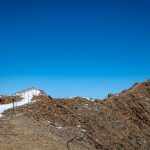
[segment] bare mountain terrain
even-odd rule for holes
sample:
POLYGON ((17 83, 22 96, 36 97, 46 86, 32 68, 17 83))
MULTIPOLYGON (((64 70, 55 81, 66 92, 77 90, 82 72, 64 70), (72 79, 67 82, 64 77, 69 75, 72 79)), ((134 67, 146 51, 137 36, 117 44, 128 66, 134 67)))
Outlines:
POLYGON ((0 118, 0 149, 5 150, 102 150, 149 150, 150 146, 150 80, 145 82, 136 84, 128 90, 125 90, 119 94, 111 95, 106 99, 102 101, 97 100, 93 101, 88 100, 85 98, 77 97, 69 99, 55 99, 47 96, 46 94, 32 95, 32 102, 8 110, 4 112, 4 116, 0 118))
POLYGON ((6 104, 17 101, 21 100, 21 97, 19 96, 4 96, 0 97, 0 104, 6 104))

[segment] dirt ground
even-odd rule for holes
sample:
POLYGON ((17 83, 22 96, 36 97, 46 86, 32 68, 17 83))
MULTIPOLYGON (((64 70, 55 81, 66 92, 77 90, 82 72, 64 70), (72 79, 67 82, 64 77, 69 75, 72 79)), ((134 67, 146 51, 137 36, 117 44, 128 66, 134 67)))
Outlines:
POLYGON ((58 141, 51 139, 47 132, 47 134, 45 134, 41 133, 40 127, 39 129, 37 125, 35 128, 35 124, 32 124, 32 120, 28 119, 24 117, 20 116, 21 117, 5 118, 0 120, 0 150, 66 150, 66 145, 64 144, 62 144, 58 141))

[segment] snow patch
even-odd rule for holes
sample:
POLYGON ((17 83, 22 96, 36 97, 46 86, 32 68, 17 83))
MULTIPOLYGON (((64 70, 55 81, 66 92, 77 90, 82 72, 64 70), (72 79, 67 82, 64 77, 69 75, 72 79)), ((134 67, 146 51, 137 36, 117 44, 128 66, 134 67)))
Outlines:
POLYGON ((76 127, 80 128, 82 126, 79 125, 76 127))
POLYGON ((2 113, 7 110, 13 108, 24 105, 28 103, 31 103, 32 101, 33 96, 37 96, 41 95, 41 91, 34 88, 30 88, 30 89, 25 90, 17 93, 11 96, 19 96, 23 99, 22 100, 17 102, 6 104, 1 104, 0 107, 0 118, 3 116, 2 113))
POLYGON ((58 129, 62 129, 61 125, 60 127, 55 127, 58 129))
POLYGON ((40 90, 38 90, 34 88, 30 88, 30 89, 25 90, 17 93, 12 96, 20 96, 24 99, 30 99, 30 100, 34 97, 32 96, 37 96, 42 95, 40 90))
MULTIPOLYGON (((96 101, 94 99, 86 97, 78 97, 81 98, 91 101, 96 101)), ((65 98, 66 99, 72 99, 77 98, 77 96, 74 96, 65 98)))

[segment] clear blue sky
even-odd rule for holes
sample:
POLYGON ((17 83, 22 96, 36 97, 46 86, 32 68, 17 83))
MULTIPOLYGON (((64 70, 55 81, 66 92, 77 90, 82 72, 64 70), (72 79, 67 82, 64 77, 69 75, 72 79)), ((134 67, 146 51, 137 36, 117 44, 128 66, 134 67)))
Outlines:
POLYGON ((145 80, 150 78, 150 0, 63 0, 5 0, 1 0, 0 3, 0 84, 0 94, 9 94, 28 87, 34 86, 44 90, 51 95, 57 97, 76 96, 74 95, 93 97, 97 98, 103 97, 109 92, 120 92, 122 89, 130 87, 133 83, 145 80))

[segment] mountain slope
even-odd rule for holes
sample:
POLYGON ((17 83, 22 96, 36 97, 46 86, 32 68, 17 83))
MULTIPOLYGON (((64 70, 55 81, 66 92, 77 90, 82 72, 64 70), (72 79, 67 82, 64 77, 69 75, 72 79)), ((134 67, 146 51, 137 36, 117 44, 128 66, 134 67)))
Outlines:
POLYGON ((11 96, 4 96, 0 98, 1 102, 2 100, 0 107, 0 117, 2 117, 2 113, 7 110, 13 108, 20 106, 22 106, 31 102, 33 97, 36 96, 46 96, 46 94, 42 91, 34 88, 30 88, 25 90, 24 91, 18 92, 14 94, 11 96))
MULTIPOLYGON (((32 131, 38 135, 34 140, 39 142, 39 137, 43 136, 55 141, 55 142, 64 145, 61 147, 57 147, 58 150, 69 149, 97 150, 104 149, 113 150, 111 149, 118 150, 134 149, 137 150, 149 150, 150 144, 150 83, 149 81, 141 83, 135 85, 131 88, 122 92, 122 93, 114 95, 110 97, 104 101, 90 101, 83 98, 78 97, 70 99, 49 99, 48 97, 40 96, 32 97, 36 102, 16 108, 14 113, 13 109, 5 112, 5 118, 11 118, 11 120, 17 119, 18 120, 27 120, 25 126, 32 131)), ((23 132, 22 135, 30 136, 30 134, 22 131, 22 129, 19 129, 23 132)), ((32 145, 36 145, 36 142, 32 142, 30 149, 33 149, 32 145)), ((14 126, 13 133, 17 132, 14 126)), ((4 131, 0 127, 0 132, 4 131)), ((50 149, 52 144, 48 144, 50 149)), ((13 136, 13 138, 17 138, 17 136, 13 136)), ((44 144, 41 140, 41 145, 44 144)), ((22 147, 19 149, 23 149, 22 147)))

